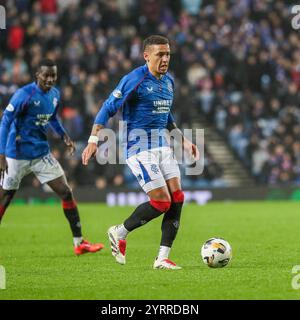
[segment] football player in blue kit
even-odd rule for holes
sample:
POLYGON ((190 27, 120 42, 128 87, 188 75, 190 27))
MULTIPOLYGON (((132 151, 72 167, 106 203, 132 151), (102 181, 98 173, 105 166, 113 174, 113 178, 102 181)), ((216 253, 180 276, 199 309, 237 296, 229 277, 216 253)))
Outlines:
MULTIPOLYGON (((158 35, 153 35, 144 40, 143 48, 146 64, 135 69, 123 77, 116 88, 110 95, 97 114, 87 146, 83 152, 82 157, 83 164, 87 165, 90 158, 97 153, 98 134, 105 125, 108 119, 114 115, 118 110, 122 108, 122 115, 127 127, 122 141, 126 147, 126 162, 142 187, 149 197, 149 201, 138 206, 134 211, 122 224, 110 227, 108 233, 113 255, 118 263, 125 264, 126 238, 130 232, 164 213, 161 228, 162 234, 159 251, 153 265, 153 269, 169 269, 176 270, 182 268, 169 259, 170 250, 179 228, 181 212, 184 200, 184 194, 181 188, 179 167, 164 133, 168 129, 179 130, 170 111, 173 103, 174 81, 168 71, 170 56, 170 48, 168 39, 158 35)), ((182 135, 183 147, 195 160, 199 160, 199 151, 197 147, 182 135)))
POLYGON ((57 112, 60 99, 60 93, 54 86, 57 79, 57 65, 51 60, 45 59, 40 62, 36 75, 36 81, 24 86, 16 91, 3 113, 0 129, 0 223, 6 210, 19 187, 21 181, 25 175, 33 172, 42 184, 47 183, 50 188, 61 198, 64 213, 69 223, 73 235, 74 251, 76 255, 80 255, 84 253, 100 251, 104 246, 101 244, 92 244, 82 238, 80 219, 77 205, 71 190, 67 182, 63 169, 50 152, 46 134, 49 126, 59 135, 66 145, 72 155, 76 146, 65 131, 57 117, 57 112))

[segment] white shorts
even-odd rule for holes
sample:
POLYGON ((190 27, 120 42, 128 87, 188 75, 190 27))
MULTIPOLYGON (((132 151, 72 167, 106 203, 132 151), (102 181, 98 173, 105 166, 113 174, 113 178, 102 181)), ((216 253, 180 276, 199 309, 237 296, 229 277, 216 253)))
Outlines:
POLYGON ((180 172, 179 167, 177 161, 174 157, 173 151, 168 147, 159 147, 161 148, 150 149, 152 150, 143 151, 127 159, 126 161, 130 169, 137 179, 143 190, 147 193, 157 188, 162 187, 166 185, 166 180, 176 177, 180 178, 180 172))
POLYGON ((8 172, 4 177, 2 187, 5 190, 15 190, 19 189, 20 184, 23 177, 33 172, 38 179, 42 184, 53 180, 64 175, 64 172, 58 161, 55 159, 51 153, 41 158, 36 159, 32 160, 19 160, 11 158, 6 158, 8 165, 8 172))

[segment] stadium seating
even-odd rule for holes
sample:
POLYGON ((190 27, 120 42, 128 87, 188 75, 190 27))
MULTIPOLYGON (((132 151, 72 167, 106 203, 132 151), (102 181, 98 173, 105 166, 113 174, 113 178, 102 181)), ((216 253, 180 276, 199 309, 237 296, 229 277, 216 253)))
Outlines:
MULTIPOLYGON (((2 110, 15 90, 31 80, 36 67, 42 56, 58 61, 59 71, 58 85, 62 95, 61 116, 65 126, 78 145, 77 158, 72 160, 64 156, 62 147, 54 136, 57 151, 69 172, 69 179, 74 185, 91 184, 97 181, 96 186, 101 189, 109 185, 120 186, 124 183, 133 188, 138 186, 128 175, 124 165, 115 166, 113 170, 108 166, 89 167, 86 174, 81 174, 80 155, 89 135, 93 119, 101 104, 123 75, 133 68, 144 63, 141 52, 142 39, 152 33, 166 34, 171 41, 172 53, 171 70, 176 82, 176 99, 174 108, 178 125, 192 127, 194 116, 201 113, 227 140, 229 145, 259 183, 272 184, 300 183, 300 126, 299 121, 300 55, 299 34, 291 28, 289 16, 289 1, 237 1, 234 5, 227 1, 156 1, 144 0, 142 6, 140 1, 42 1, 9 1, 7 9, 7 30, 0 35, 0 103, 2 110)), ((222 177, 222 163, 216 163, 208 152, 203 176, 194 178, 184 177, 183 186, 209 187, 214 186, 227 186, 222 177)), ((119 123, 116 119, 109 123, 112 128, 117 129, 119 123)), ((28 180, 29 184, 36 183, 28 180)))

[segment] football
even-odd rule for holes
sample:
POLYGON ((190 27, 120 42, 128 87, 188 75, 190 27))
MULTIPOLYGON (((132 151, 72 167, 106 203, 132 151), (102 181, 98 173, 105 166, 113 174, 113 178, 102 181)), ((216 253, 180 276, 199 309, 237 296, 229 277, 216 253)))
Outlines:
POLYGON ((204 263, 208 266, 212 268, 219 268, 224 267, 228 264, 232 257, 232 250, 230 244, 225 240, 221 238, 211 238, 204 243, 201 249, 201 256, 204 263))

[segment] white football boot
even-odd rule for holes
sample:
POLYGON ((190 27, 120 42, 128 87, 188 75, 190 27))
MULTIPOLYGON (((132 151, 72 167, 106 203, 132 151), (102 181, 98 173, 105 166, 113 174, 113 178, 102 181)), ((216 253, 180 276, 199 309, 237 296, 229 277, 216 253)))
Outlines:
POLYGON ((126 240, 121 239, 118 237, 117 228, 119 226, 113 226, 109 228, 107 232, 111 246, 112 252, 112 254, 115 258, 118 263, 124 265, 126 262, 125 256, 126 248, 126 240))
POLYGON ((173 262, 170 260, 166 258, 164 259, 160 259, 156 258, 154 262, 153 269, 164 269, 177 270, 182 269, 181 267, 177 265, 173 262))

